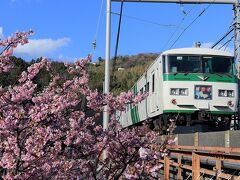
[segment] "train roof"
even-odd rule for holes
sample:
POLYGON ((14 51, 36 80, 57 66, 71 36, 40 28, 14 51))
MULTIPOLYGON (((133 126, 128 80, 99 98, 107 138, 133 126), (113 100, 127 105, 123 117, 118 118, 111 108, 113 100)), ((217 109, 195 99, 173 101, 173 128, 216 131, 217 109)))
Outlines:
POLYGON ((182 55, 209 55, 222 56, 226 56, 233 57, 233 54, 229 52, 225 51, 219 50, 208 48, 201 48, 197 47, 195 48, 184 48, 174 49, 168 50, 163 52, 162 55, 171 55, 175 54, 182 55))

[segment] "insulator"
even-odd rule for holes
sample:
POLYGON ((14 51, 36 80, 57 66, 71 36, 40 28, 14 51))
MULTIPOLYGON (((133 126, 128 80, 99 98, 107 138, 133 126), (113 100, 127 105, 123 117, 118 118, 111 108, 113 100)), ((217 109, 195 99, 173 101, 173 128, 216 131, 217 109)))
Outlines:
POLYGON ((97 46, 96 41, 95 39, 92 43, 94 50, 96 49, 96 44, 97 46))

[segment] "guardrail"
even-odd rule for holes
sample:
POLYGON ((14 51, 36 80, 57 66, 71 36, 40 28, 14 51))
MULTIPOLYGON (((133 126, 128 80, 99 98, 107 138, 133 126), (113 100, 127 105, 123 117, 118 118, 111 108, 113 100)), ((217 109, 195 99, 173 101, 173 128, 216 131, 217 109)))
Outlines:
POLYGON ((192 178, 192 180, 200 180, 204 175, 208 175, 216 178, 217 180, 222 179, 240 180, 238 174, 240 171, 240 148, 220 147, 193 146, 181 146, 175 145, 177 146, 169 146, 170 155, 164 157, 164 160, 159 161, 164 164, 164 180, 170 180, 170 166, 177 168, 177 179, 183 179, 183 171, 191 171, 186 179, 192 178), (213 167, 213 169, 207 168, 205 167, 213 167), (225 172, 225 169, 229 170, 225 172))

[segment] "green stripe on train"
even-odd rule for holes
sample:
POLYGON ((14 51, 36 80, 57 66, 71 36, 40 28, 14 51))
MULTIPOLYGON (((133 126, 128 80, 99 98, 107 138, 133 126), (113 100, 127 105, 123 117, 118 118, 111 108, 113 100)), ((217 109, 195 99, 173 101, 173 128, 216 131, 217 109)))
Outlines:
POLYGON ((163 74, 163 80, 166 81, 197 81, 214 82, 218 82, 233 83, 237 83, 237 81, 236 77, 231 75, 225 74, 210 74, 206 73, 202 74, 203 73, 189 74, 180 73, 176 74, 163 74))
MULTIPOLYGON (((135 106, 131 105, 130 108, 131 106, 131 115, 132 123, 134 124, 140 121, 138 110, 138 106, 136 104, 135 106)), ((135 84, 133 88, 133 93, 136 94, 137 94, 137 87, 135 84)))
POLYGON ((132 124, 135 124, 135 121, 134 108, 132 104, 130 106, 131 110, 131 114, 132 124))
MULTIPOLYGON (((136 122, 140 122, 139 113, 138 109, 138 105, 135 106, 136 122)), ((137 86, 135 84, 135 93, 137 96, 137 86)))

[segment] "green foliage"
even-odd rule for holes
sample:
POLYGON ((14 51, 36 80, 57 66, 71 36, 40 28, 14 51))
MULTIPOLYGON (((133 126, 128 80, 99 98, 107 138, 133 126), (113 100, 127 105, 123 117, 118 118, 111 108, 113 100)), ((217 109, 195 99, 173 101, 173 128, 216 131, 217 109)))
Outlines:
POLYGON ((6 73, 2 73, 0 77, 0 85, 4 87, 11 85, 19 84, 18 83, 18 77, 21 75, 22 71, 25 71, 29 65, 29 63, 25 62, 23 59, 14 57, 10 57, 10 59, 14 65, 14 67, 12 71, 6 73))
MULTIPOLYGON (((111 70, 111 76, 113 76, 111 83, 110 89, 113 94, 117 95, 122 92, 125 91, 129 90, 138 79, 155 59, 157 58, 158 54, 149 53, 147 54, 142 53, 140 54, 131 56, 125 55, 127 56, 118 56, 117 58, 115 70, 114 74, 113 75, 111 70)), ((93 89, 97 89, 101 92, 103 88, 104 74, 104 60, 101 58, 97 58, 102 60, 97 62, 99 63, 93 65, 93 64, 89 66, 90 80, 90 85, 93 89)), ((111 66, 109 67, 112 67, 113 62, 111 60, 111 66)))
MULTIPOLYGON (((10 85, 14 85, 18 84, 18 80, 22 72, 27 70, 28 67, 32 64, 40 61, 41 59, 42 58, 35 59, 37 60, 32 60, 31 62, 27 62, 20 58, 12 57, 10 59, 13 63, 13 70, 7 73, 3 73, 0 77, 0 85, 5 87, 10 85)), ((38 85, 37 88, 38 91, 43 90, 44 87, 49 84, 50 79, 51 79, 50 75, 48 71, 44 69, 41 69, 39 73, 32 81, 38 85)), ((61 62, 54 62, 53 60, 52 64, 52 68, 51 70, 53 74, 58 74, 65 79, 68 79, 65 65, 61 62)))
MULTIPOLYGON (((111 73, 113 76, 110 89, 113 94, 117 95, 121 92, 129 90, 140 77, 153 61, 157 58, 158 54, 149 53, 145 54, 141 53, 141 54, 131 56, 125 55, 127 56, 118 56, 116 61, 116 65, 114 74, 111 73)), ((33 63, 40 61, 40 58, 30 61, 32 62, 27 62, 20 58, 11 57, 11 59, 15 65, 14 70, 11 71, 0 76, 0 85, 4 86, 13 85, 18 83, 18 79, 22 71, 27 70, 27 67, 33 63)), ((89 74, 90 76, 90 80, 89 84, 92 89, 98 89, 101 93, 103 89, 104 73, 104 68, 105 62, 103 58, 99 57, 97 62, 88 65, 89 74)), ((34 83, 38 84, 38 90, 42 90, 49 82, 51 78, 49 73, 46 70, 42 69, 38 75, 33 79, 34 83)), ((52 61, 52 67, 51 72, 54 74, 59 74, 64 80, 69 78, 66 72, 66 68, 62 62, 52 61)), ((111 61, 110 67, 112 67, 113 61, 111 61)))

